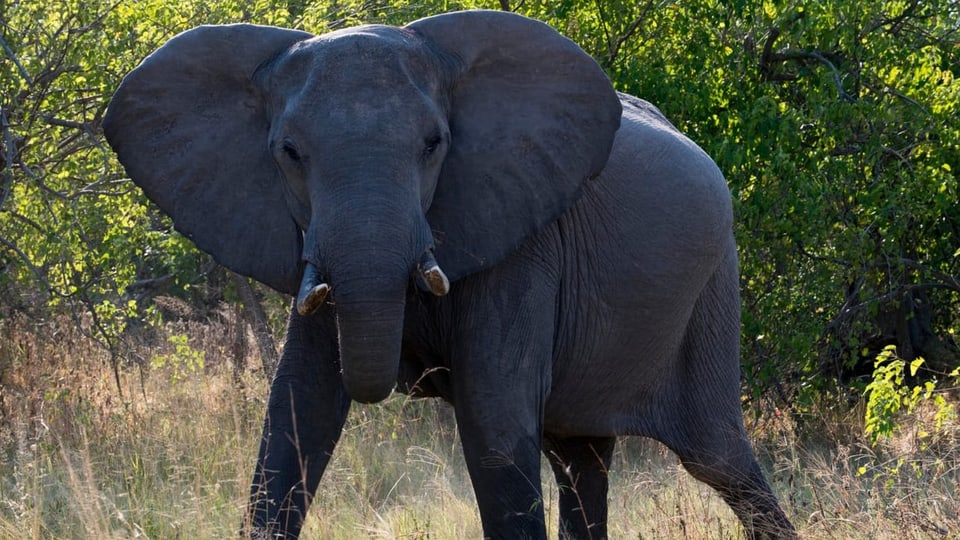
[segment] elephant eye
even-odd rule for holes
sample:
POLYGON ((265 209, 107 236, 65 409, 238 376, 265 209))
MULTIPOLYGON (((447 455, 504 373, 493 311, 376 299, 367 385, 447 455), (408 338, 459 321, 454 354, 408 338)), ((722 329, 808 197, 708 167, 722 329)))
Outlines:
POLYGON ((426 158, 432 155, 439 148, 443 141, 443 137, 439 134, 434 134, 425 141, 425 146, 423 152, 423 157, 426 158))
POLYGON ((282 148, 282 150, 291 161, 296 162, 300 162, 301 158, 300 153, 292 143, 288 141, 284 141, 282 148))

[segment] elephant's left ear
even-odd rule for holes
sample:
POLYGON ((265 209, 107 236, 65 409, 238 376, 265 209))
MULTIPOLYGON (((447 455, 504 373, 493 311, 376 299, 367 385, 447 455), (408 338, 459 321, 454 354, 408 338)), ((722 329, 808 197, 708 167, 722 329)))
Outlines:
POLYGON ((511 13, 496 11, 468 11, 445 14, 416 21, 407 26, 432 44, 455 70, 451 87, 449 122, 452 140, 427 218, 434 232, 437 260, 452 280, 496 264, 529 236, 557 218, 578 199, 583 182, 599 174, 605 166, 621 116, 621 105, 612 84, 597 63, 577 45, 541 22, 511 13))
POLYGON ((286 198, 283 180, 267 146, 269 124, 264 97, 253 79, 258 69, 294 44, 312 37, 309 33, 272 27, 241 24, 217 26, 201 26, 174 36, 126 76, 112 98, 103 122, 104 134, 133 181, 173 220, 176 228, 224 266, 293 295, 298 290, 301 267, 301 234, 286 198))

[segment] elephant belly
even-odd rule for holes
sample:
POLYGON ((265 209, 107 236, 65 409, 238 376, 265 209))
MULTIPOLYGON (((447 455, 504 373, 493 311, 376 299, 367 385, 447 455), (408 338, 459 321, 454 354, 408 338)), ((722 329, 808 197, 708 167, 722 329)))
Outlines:
POLYGON ((679 356, 684 336, 683 332, 692 307, 692 302, 667 308, 661 295, 648 295, 646 305, 628 313, 611 310, 604 313, 594 313, 587 327, 573 333, 576 337, 561 347, 554 362, 550 393, 545 410, 545 428, 552 433, 585 436, 640 435, 651 434, 662 411, 671 408, 677 390, 679 356))
POLYGON ((413 398, 440 397, 448 401, 452 401, 452 396, 449 369, 443 366, 441 359, 436 355, 414 345, 409 341, 404 341, 398 372, 396 390, 413 398))

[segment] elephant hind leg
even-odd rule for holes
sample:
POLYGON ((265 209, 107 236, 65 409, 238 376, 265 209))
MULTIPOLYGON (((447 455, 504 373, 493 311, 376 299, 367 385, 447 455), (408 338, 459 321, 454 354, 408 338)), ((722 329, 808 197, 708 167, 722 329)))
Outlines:
POLYGON ((796 538, 795 530, 782 510, 764 477, 751 449, 745 438, 740 441, 728 440, 729 444, 722 454, 706 454, 702 450, 678 452, 681 461, 688 472, 697 479, 711 486, 721 495, 743 524, 748 538, 754 539, 769 538, 796 538))
POLYGON ((599 540, 607 538, 607 509, 608 471, 616 441, 615 437, 574 437, 566 438, 548 435, 544 437, 543 451, 552 466, 559 489, 560 538, 564 540, 599 540))
POLYGON ((661 421, 659 438, 676 452, 687 470, 696 478, 716 489, 739 517, 750 538, 796 538, 796 533, 778 503, 762 473, 744 429, 740 395, 740 378, 739 355, 740 321, 739 285, 735 251, 731 245, 730 254, 707 283, 691 315, 681 349, 673 402, 665 409, 661 421))

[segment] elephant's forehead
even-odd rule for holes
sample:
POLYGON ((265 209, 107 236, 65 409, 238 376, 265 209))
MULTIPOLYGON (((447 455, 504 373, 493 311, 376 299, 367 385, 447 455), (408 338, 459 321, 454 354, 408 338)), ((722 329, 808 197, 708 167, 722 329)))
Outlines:
POLYGON ((430 78, 430 61, 418 39, 410 33, 394 27, 362 27, 355 29, 328 34, 298 44, 277 66, 278 84, 295 85, 297 89, 289 98, 286 106, 300 111, 311 110, 318 114, 331 115, 341 114, 353 121, 382 121, 387 117, 407 113, 417 116, 416 103, 426 104, 424 96, 433 94, 437 89, 436 77, 430 78))
POLYGON ((282 61, 281 70, 296 72, 309 78, 317 76, 326 81, 344 80, 354 85, 364 79, 391 81, 408 79, 412 71, 422 72, 425 67, 424 49, 420 40, 413 34, 398 28, 386 26, 366 26, 331 33, 298 43, 282 61))

